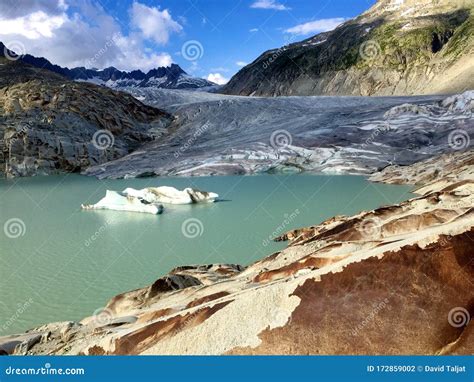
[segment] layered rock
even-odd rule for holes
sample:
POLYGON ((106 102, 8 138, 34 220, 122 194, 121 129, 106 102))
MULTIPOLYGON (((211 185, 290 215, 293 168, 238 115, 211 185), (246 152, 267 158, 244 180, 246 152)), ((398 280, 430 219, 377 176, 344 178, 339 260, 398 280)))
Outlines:
POLYGON ((296 95, 360 95, 365 96, 382 95, 447 94, 474 88, 474 25, 474 0, 407 0, 403 1, 389 0, 379 0, 372 8, 358 17, 344 23, 332 31, 319 34, 298 42, 292 37, 285 46, 265 52, 250 64, 239 71, 222 90, 225 94, 267 96, 296 95))
POLYGON ((171 116, 163 111, 143 104, 130 95, 89 84, 73 82, 46 70, 38 69, 20 62, 0 58, 0 171, 11 177, 53 173, 59 171, 79 171, 91 165, 97 165, 124 156, 145 142, 158 138, 164 133, 171 120, 171 116))
POLYGON ((473 150, 449 155, 412 167, 387 169, 375 179, 384 180, 393 172, 402 176, 402 171, 410 182, 421 183, 427 179, 420 169, 424 167, 431 173, 427 184, 418 190, 420 196, 397 205, 385 206, 353 216, 338 216, 312 227, 291 231, 279 239, 289 241, 288 247, 245 268, 232 265, 179 267, 149 287, 125 293, 112 299, 102 313, 77 323, 56 323, 33 329, 25 335, 0 339, 0 348, 7 352, 14 348, 16 354, 472 354, 474 350, 473 323, 471 319, 474 313, 474 250, 474 177, 472 173, 473 150), (448 173, 445 177, 433 168, 445 166, 448 173))

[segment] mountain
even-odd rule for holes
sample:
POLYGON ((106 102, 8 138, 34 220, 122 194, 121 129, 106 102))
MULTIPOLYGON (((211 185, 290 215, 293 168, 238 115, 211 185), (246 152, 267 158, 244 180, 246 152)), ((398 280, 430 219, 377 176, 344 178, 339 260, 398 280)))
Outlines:
POLYGON ((474 87, 474 0, 378 0, 373 7, 358 17, 348 21, 332 31, 319 34, 308 39, 265 52, 253 62, 238 72, 221 91, 225 94, 267 96, 294 95, 400 95, 458 93, 474 87))
MULTIPOLYGON (((27 54, 20 57, 18 60, 39 68, 46 69, 64 76, 71 80, 78 81, 84 81, 114 88, 131 87, 151 87, 173 89, 196 89, 208 87, 216 87, 216 84, 203 78, 193 77, 189 75, 177 64, 172 64, 168 67, 161 67, 151 70, 146 73, 140 70, 135 70, 130 72, 122 71, 112 67, 101 70, 93 69, 87 69, 84 67, 78 67, 70 69, 53 64, 48 60, 42 57, 37 57, 27 54)), ((5 47, 0 41, 0 51, 4 51, 5 47)), ((11 52, 12 56, 15 53, 11 52)))
POLYGON ((103 163, 126 155, 144 143, 158 138, 165 133, 172 117, 168 114, 156 108, 144 105, 129 94, 93 84, 71 81, 62 76, 45 69, 40 69, 20 61, 13 61, 0 56, 0 173, 10 177, 80 171, 91 165, 103 163))

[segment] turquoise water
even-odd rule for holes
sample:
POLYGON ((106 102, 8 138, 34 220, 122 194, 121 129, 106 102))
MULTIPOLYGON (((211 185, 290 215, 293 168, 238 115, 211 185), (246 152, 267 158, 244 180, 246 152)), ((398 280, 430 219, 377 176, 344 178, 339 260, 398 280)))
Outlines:
POLYGON ((155 178, 124 180, 104 180, 73 175, 0 180, 0 336, 24 330, 46 322, 82 319, 105 305, 110 298, 119 293, 148 285, 174 267, 182 265, 223 262, 246 265, 284 247, 285 243, 275 243, 270 240, 275 233, 318 223, 325 219, 338 214, 353 214, 362 210, 402 201, 410 197, 410 187, 374 184, 362 177, 352 176, 276 175, 188 178, 155 178), (162 215, 107 211, 81 211, 80 203, 96 203, 105 193, 105 189, 122 190, 127 187, 139 188, 161 185, 169 185, 179 188, 192 187, 219 193, 221 201, 210 205, 168 206, 162 215))

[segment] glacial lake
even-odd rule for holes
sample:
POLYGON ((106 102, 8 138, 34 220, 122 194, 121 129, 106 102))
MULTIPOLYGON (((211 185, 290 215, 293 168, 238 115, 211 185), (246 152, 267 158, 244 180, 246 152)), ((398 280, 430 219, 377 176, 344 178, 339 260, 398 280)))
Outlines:
POLYGON ((273 175, 188 178, 151 178, 120 180, 99 180, 78 175, 55 176, 0 180, 0 336, 22 331, 44 323, 65 320, 77 320, 90 315, 105 305, 110 298, 117 294, 149 285, 176 266, 215 263, 234 263, 247 265, 282 248, 287 244, 270 241, 274 233, 316 224, 339 213, 347 215, 412 198, 411 187, 370 183, 361 176, 273 175), (191 187, 219 193, 221 202, 205 205, 166 206, 162 215, 109 211, 81 211, 80 203, 95 203, 104 196, 107 189, 120 191, 128 187, 139 188, 167 185, 179 188, 191 187))

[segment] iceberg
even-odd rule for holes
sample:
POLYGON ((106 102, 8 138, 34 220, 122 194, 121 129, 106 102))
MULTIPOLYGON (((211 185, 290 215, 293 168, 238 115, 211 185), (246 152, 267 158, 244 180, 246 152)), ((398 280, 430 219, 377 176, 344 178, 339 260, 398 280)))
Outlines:
POLYGON ((198 203, 210 203, 215 202, 219 195, 215 193, 203 191, 191 188, 186 188, 182 191, 173 187, 165 186, 159 187, 150 187, 139 190, 131 188, 126 188, 123 192, 123 194, 129 196, 141 199, 149 203, 157 203, 176 204, 180 205, 198 203))
POLYGON ((141 198, 130 195, 125 195, 115 191, 107 190, 105 197, 95 204, 82 204, 81 208, 86 210, 99 209, 122 211, 137 212, 155 214, 159 214, 163 211, 163 207, 161 204, 149 202, 141 198))

